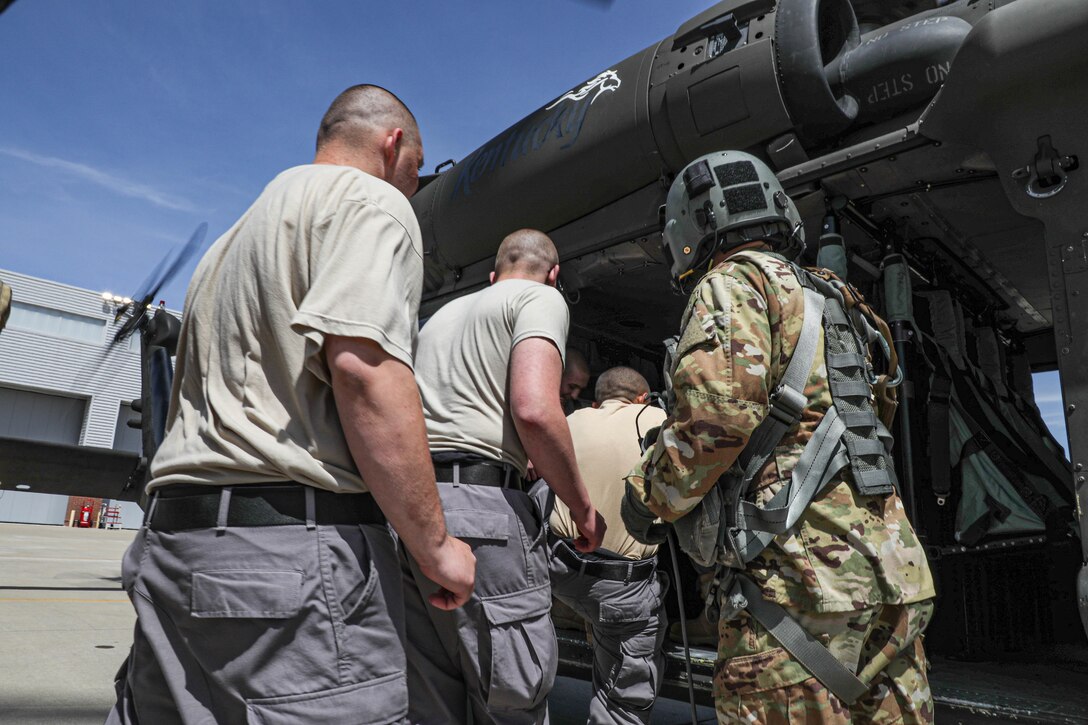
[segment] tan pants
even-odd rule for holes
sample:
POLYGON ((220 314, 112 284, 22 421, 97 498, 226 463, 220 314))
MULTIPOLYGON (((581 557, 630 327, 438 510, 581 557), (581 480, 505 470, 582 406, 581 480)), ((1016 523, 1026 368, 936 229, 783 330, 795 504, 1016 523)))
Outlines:
POLYGON ((766 632, 761 625, 744 612, 732 620, 719 622, 719 650, 714 679, 714 694, 719 723, 756 722, 764 724, 932 723, 934 716, 921 635, 933 614, 933 600, 907 605, 887 605, 858 611, 796 616, 800 624, 827 645, 838 660, 853 669, 871 689, 849 708, 806 670, 766 632))

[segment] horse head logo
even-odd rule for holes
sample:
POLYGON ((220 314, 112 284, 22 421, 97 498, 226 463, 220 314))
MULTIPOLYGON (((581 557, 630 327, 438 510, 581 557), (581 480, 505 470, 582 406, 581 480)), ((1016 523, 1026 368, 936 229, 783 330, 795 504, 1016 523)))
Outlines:
POLYGON ((576 91, 571 91, 563 95, 545 109, 550 110, 565 100, 578 101, 583 99, 594 93, 593 97, 590 101, 590 105, 605 91, 613 92, 619 88, 622 82, 616 71, 608 70, 601 73, 593 79, 589 81, 576 91))

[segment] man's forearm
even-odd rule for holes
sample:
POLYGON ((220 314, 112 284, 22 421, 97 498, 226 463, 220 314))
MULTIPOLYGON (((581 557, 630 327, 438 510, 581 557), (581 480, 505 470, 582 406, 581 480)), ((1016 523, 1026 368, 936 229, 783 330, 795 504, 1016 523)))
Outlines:
POLYGON ((538 420, 514 420, 521 441, 538 475, 544 479, 557 496, 572 512, 579 513, 588 509, 591 503, 577 467, 576 459, 567 421, 558 408, 556 414, 545 414, 538 420))
POLYGON ((579 473, 569 428, 561 407, 558 393, 563 367, 558 349, 551 341, 541 338, 529 338, 513 347, 510 365, 510 395, 511 415, 520 440, 537 474, 544 478, 559 498, 575 516, 588 510, 591 504, 579 473))
POLYGON ((336 338, 327 342, 326 350, 338 412, 349 448, 368 488, 408 549, 424 568, 447 537, 444 517, 437 491, 427 443, 419 394, 411 369, 385 353, 376 344, 336 338))

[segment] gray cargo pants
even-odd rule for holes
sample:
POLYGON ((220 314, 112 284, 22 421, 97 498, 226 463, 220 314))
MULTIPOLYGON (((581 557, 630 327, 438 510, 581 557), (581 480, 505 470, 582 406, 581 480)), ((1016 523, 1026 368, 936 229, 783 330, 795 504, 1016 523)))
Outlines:
POLYGON ((546 699, 553 685, 559 653, 550 616, 551 592, 542 515, 531 499, 520 491, 480 485, 439 483, 449 533, 469 543, 477 559, 476 582, 472 597, 463 607, 448 613, 430 606, 426 598, 437 586, 424 577, 411 557, 404 553, 404 594, 408 648, 409 722, 428 725, 468 722, 469 712, 475 724, 498 723, 505 725, 548 722, 546 699))
MULTIPOLYGON (((585 573, 553 555, 549 561, 554 595, 584 618, 590 626, 593 638, 593 699, 590 704, 588 723, 615 723, 632 724, 649 723, 660 684, 664 657, 662 647, 667 624, 664 609, 664 598, 669 583, 664 574, 655 570, 648 578, 640 581, 617 581, 585 573)), ((581 554, 563 540, 553 537, 552 548, 563 547, 581 561, 601 563, 617 576, 624 576, 633 561, 595 554, 581 554)))
POLYGON ((122 578, 137 613, 133 648, 117 679, 118 700, 106 723, 153 725, 228 723, 279 725, 302 723, 400 723, 407 711, 400 575, 394 539, 386 525, 318 525, 311 528, 302 525, 212 528, 168 532, 142 528, 123 558, 122 578))

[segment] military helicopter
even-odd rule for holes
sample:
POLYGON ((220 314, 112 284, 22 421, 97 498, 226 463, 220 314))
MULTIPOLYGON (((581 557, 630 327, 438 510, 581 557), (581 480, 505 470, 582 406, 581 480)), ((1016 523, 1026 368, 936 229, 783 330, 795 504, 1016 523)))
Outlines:
POLYGON ((202 222, 185 244, 169 250, 135 294, 116 308, 114 322, 118 326, 110 347, 122 344, 135 334, 140 335, 141 397, 132 401, 131 408, 140 415, 127 423, 141 431, 141 455, 98 447, 73 445, 0 437, 0 479, 36 492, 97 497, 115 500, 141 501, 150 461, 163 438, 173 376, 171 356, 175 355, 181 321, 162 306, 153 305, 160 290, 202 248, 208 225, 202 222))
MULTIPOLYGON (((572 338, 599 371, 618 363, 641 368, 652 380, 663 356, 661 340, 674 333, 685 300, 669 293, 659 211, 672 178, 688 161, 714 150, 742 149, 769 162, 806 219, 807 263, 833 267, 880 306, 892 325, 908 379, 896 431, 903 497, 938 575, 939 601, 927 643, 934 660, 932 686, 942 715, 963 722, 992 718, 1034 722, 1082 722, 1088 718, 1082 675, 1088 668, 1088 567, 1085 461, 1088 456, 1088 340, 1084 334, 1088 311, 1088 181, 1078 159, 1087 158, 1088 62, 1081 39, 1088 33, 1088 4, 1080 0, 973 0, 884 3, 860 0, 725 0, 683 23, 672 35, 576 84, 450 167, 428 178, 412 200, 423 230, 425 250, 424 314, 484 284, 502 236, 522 226, 543 229, 555 240, 561 256, 561 283, 572 309, 572 338), (1045 427, 1034 404, 1031 372, 1059 369, 1070 441, 1068 460, 1045 427)), ((675 694, 690 685, 708 698, 714 652, 694 651, 691 674, 673 649, 665 689, 675 694)), ((587 677, 589 654, 579 632, 561 634, 564 669, 587 677)))

